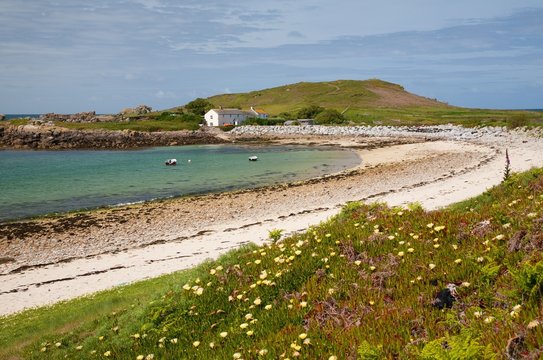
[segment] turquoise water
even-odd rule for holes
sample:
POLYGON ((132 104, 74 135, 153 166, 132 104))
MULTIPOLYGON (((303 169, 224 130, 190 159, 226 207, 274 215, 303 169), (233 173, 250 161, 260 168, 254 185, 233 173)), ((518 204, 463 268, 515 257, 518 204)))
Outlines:
POLYGON ((260 146, 256 147, 225 145, 202 145, 200 146, 162 147, 127 151, 104 151, 82 150, 56 151, 20 151, 10 150, 0 151, 0 221, 52 213, 114 205, 164 198, 254 187, 309 178, 346 169, 359 162, 357 155, 349 151, 290 146, 260 146), (164 160, 175 157, 178 161, 178 166, 164 166, 164 160), (255 162, 248 161, 248 156, 258 155, 259 160, 255 162))

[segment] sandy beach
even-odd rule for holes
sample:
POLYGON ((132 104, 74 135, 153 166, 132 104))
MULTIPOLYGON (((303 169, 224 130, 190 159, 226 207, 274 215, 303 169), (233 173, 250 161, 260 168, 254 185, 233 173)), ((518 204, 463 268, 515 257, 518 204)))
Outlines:
POLYGON ((265 140, 278 143, 312 144, 349 148, 357 152, 361 160, 359 166, 343 173, 291 184, 284 184, 257 189, 153 202, 125 207, 112 208, 54 218, 0 225, 0 316, 32 307, 49 304, 132 282, 191 267, 209 258, 215 258, 229 250, 250 242, 260 244, 268 240, 268 230, 282 229, 285 234, 302 231, 336 214, 347 201, 384 201, 394 206, 418 202, 428 209, 435 209, 479 194, 501 182, 505 165, 505 149, 509 149, 512 171, 523 171, 536 166, 543 166, 543 139, 524 132, 504 132, 461 138, 444 135, 431 137, 414 133, 410 136, 394 137, 342 136, 278 134, 259 136, 265 140))

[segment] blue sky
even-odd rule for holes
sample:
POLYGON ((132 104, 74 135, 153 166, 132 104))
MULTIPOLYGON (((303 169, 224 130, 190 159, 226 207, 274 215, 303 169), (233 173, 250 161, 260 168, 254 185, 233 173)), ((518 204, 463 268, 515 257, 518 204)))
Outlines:
POLYGON ((197 97, 205 97, 221 93, 250 91, 303 81, 319 81, 378 78, 401 84, 409 91, 460 106, 488 108, 543 108, 543 2, 539 0, 345 0, 331 1, 317 0, 231 1, 213 0, 0 0, 0 113, 67 113, 95 110, 99 113, 115 113, 126 107, 147 104, 158 110, 183 104, 197 97))

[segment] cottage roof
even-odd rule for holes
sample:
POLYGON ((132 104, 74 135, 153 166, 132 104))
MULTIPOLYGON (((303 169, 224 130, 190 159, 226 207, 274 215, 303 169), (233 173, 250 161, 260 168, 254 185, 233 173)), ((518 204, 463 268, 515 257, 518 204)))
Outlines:
POLYGON ((247 115, 247 111, 245 111, 237 109, 211 109, 214 111, 219 114, 228 115, 236 115, 238 114, 247 115))

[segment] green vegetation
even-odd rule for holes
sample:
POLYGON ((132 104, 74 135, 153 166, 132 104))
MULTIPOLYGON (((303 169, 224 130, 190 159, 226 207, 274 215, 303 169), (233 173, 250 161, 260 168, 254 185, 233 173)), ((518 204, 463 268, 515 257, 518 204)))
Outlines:
POLYGON ((306 232, 259 247, 249 246, 191 270, 136 284, 47 308, 33 310, 1 319, 0 354, 3 358, 57 359, 70 358, 94 358, 143 359, 153 354, 155 359, 256 359, 299 358, 310 359, 348 358, 457 359, 463 358, 482 359, 504 358, 504 353, 540 357, 543 349, 543 168, 521 174, 513 174, 499 186, 478 197, 442 210, 426 212, 417 204, 404 208, 390 208, 382 204, 349 203, 337 217, 306 232), (456 300, 450 308, 438 309, 432 305, 433 298, 448 284, 456 284, 456 300))
POLYGON ((107 130, 128 130, 148 132, 163 131, 188 130, 197 130, 202 120, 200 116, 192 114, 184 114, 165 112, 157 112, 142 117, 140 116, 127 121, 117 122, 76 123, 62 122, 56 122, 54 125, 71 129, 86 130, 106 129, 107 130))
POLYGON ((319 112, 307 114, 306 109, 334 109, 341 113, 348 124, 359 125, 431 125, 451 123, 469 127, 478 126, 507 126, 511 128, 528 125, 543 125, 543 112, 459 108, 406 92, 402 86, 375 79, 362 81, 347 80, 313 83, 305 82, 245 93, 217 95, 209 98, 211 102, 227 107, 240 108, 261 107, 273 116, 277 116, 287 120, 294 120, 300 118, 314 118, 319 112))
POLYGON ((207 111, 211 110, 214 106, 212 103, 205 99, 201 98, 198 98, 188 103, 184 106, 185 109, 191 113, 197 115, 204 116, 207 111))

